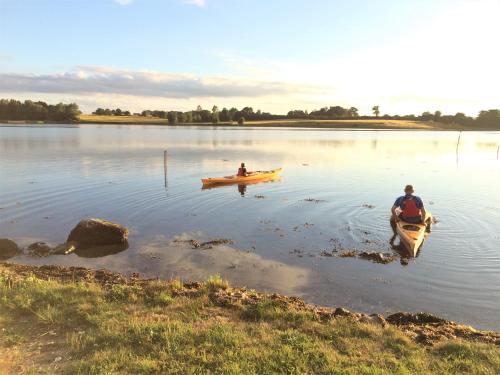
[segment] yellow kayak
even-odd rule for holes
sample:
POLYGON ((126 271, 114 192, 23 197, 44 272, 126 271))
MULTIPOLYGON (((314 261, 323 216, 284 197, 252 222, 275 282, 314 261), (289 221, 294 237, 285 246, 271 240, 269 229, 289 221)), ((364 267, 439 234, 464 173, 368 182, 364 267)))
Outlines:
POLYGON ((261 181, 272 179, 276 177, 280 172, 282 168, 272 170, 268 171, 257 171, 251 172, 245 176, 240 176, 234 175, 222 177, 208 178, 202 180, 203 185, 220 184, 226 184, 243 183, 261 181))
MULTIPOLYGON (((411 256, 416 257, 417 253, 423 242, 425 238, 426 234, 426 230, 427 226, 424 224, 414 224, 399 220, 396 224, 396 229, 403 243, 409 252, 411 256)), ((430 217, 430 213, 428 213, 427 217, 430 217)))

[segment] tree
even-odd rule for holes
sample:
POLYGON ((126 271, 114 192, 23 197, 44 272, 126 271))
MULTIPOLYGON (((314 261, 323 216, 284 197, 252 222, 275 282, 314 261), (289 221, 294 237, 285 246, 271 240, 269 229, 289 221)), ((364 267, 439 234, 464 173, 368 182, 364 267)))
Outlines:
POLYGON ((188 122, 186 120, 186 114, 182 112, 176 112, 177 116, 177 119, 179 123, 184 123, 188 122))
POLYGON ((219 121, 219 111, 217 106, 215 104, 212 109, 212 123, 217 124, 219 121))
POLYGON ((476 120, 479 125, 487 127, 496 128, 500 128, 500 110, 496 109, 493 109, 489 110, 485 110, 480 112, 476 120))
POLYGON ((432 120, 434 116, 433 115, 433 114, 428 111, 425 112, 424 111, 420 117, 421 120, 426 121, 432 120))
POLYGON ((228 121, 230 121, 232 123, 238 110, 236 108, 232 107, 233 108, 229 109, 228 114, 228 121))
POLYGON ((346 116, 347 110, 340 106, 332 106, 328 109, 327 113, 329 117, 334 118, 342 118, 346 116))
POLYGON ((169 124, 173 125, 177 123, 178 121, 177 112, 173 111, 169 111, 171 112, 168 112, 167 116, 169 124))
POLYGON ((185 116, 185 122, 188 123, 193 123, 193 111, 189 111, 184 114, 185 116))
POLYGON ((202 110, 200 113, 201 118, 201 122, 203 122, 207 123, 212 121, 212 113, 208 110, 202 110))
POLYGON ((348 117, 356 117, 360 116, 358 114, 358 109, 354 107, 352 107, 347 111, 348 117))
POLYGON ((224 107, 220 113, 219 116, 220 121, 225 122, 229 121, 229 113, 228 109, 224 107))
POLYGON ((375 105, 377 106, 373 106, 372 110, 376 117, 378 118, 379 114, 380 114, 379 105, 375 105))
POLYGON ((435 111, 433 118, 434 121, 440 121, 442 115, 441 111, 435 111))
POLYGON ((245 123, 245 119, 244 117, 240 117, 238 120, 238 125, 244 125, 245 123))

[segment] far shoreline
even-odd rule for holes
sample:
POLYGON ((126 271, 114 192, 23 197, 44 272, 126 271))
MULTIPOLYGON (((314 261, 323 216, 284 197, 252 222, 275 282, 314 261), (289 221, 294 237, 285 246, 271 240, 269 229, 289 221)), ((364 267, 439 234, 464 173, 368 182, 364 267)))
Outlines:
POLYGON ((483 127, 473 127, 455 124, 447 124, 431 121, 398 120, 390 119, 369 119, 347 120, 294 120, 289 119, 281 120, 255 121, 246 121, 244 125, 229 122, 209 123, 211 122, 182 123, 170 124, 167 119, 151 117, 135 116, 108 116, 82 115, 78 121, 72 123, 62 122, 20 121, 7 121, 0 123, 0 126, 24 126, 28 125, 36 127, 43 127, 53 125, 116 125, 139 126, 187 127, 226 128, 236 128, 234 129, 253 128, 295 129, 346 130, 361 130, 374 131, 378 130, 425 131, 499 131, 500 129, 483 127))

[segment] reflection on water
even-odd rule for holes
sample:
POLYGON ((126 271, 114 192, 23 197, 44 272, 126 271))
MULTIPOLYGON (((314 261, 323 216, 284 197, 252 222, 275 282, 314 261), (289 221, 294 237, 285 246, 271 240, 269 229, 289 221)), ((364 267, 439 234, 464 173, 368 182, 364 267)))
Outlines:
POLYGON ((270 183, 281 181, 281 178, 277 177, 266 180, 250 181, 243 183, 239 182, 214 184, 202 185, 202 190, 207 190, 221 188, 226 188, 231 187, 231 189, 234 189, 234 186, 237 186, 237 192, 243 197, 247 191, 247 187, 250 185, 270 183))
POLYGON ((496 154, 500 140, 500 133, 462 132, 457 154, 458 132, 351 131, 254 129, 248 128, 229 129, 83 125, 78 127, 0 127, 0 237, 11 237, 24 246, 36 241, 62 243, 73 226, 85 217, 100 217, 119 222, 130 229, 130 248, 102 255, 101 251, 37 258, 18 256, 10 260, 34 264, 51 263, 109 268, 123 272, 138 272, 151 276, 200 279, 217 272, 237 284, 266 290, 297 294, 313 302, 326 305, 343 305, 353 309, 381 312, 405 310, 426 311, 481 327, 500 330, 500 212, 500 165, 496 154), (321 252, 339 243, 343 248, 364 251, 398 252, 402 249, 389 224, 390 208, 406 183, 414 184, 419 195, 440 221, 426 240, 417 257, 404 266, 396 262, 384 265, 353 258, 321 257, 321 252), (242 160, 260 170, 283 166, 282 180, 249 185, 234 185, 200 191, 200 179, 207 176, 222 176, 232 173, 242 160), (204 250, 186 248, 171 241, 182 232, 204 241, 216 237, 232 238, 234 245, 204 250), (168 150, 168 175, 164 168, 164 150, 168 150))

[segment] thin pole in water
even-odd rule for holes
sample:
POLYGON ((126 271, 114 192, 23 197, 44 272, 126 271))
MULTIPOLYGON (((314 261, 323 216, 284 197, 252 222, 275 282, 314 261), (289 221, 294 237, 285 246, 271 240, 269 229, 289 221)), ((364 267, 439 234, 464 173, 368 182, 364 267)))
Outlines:
POLYGON ((459 145, 461 137, 461 132, 460 130, 457 142, 456 151, 456 159, 457 169, 458 167, 458 153, 459 145))
POLYGON ((167 186, 167 150, 164 150, 164 179, 165 189, 167 186))

